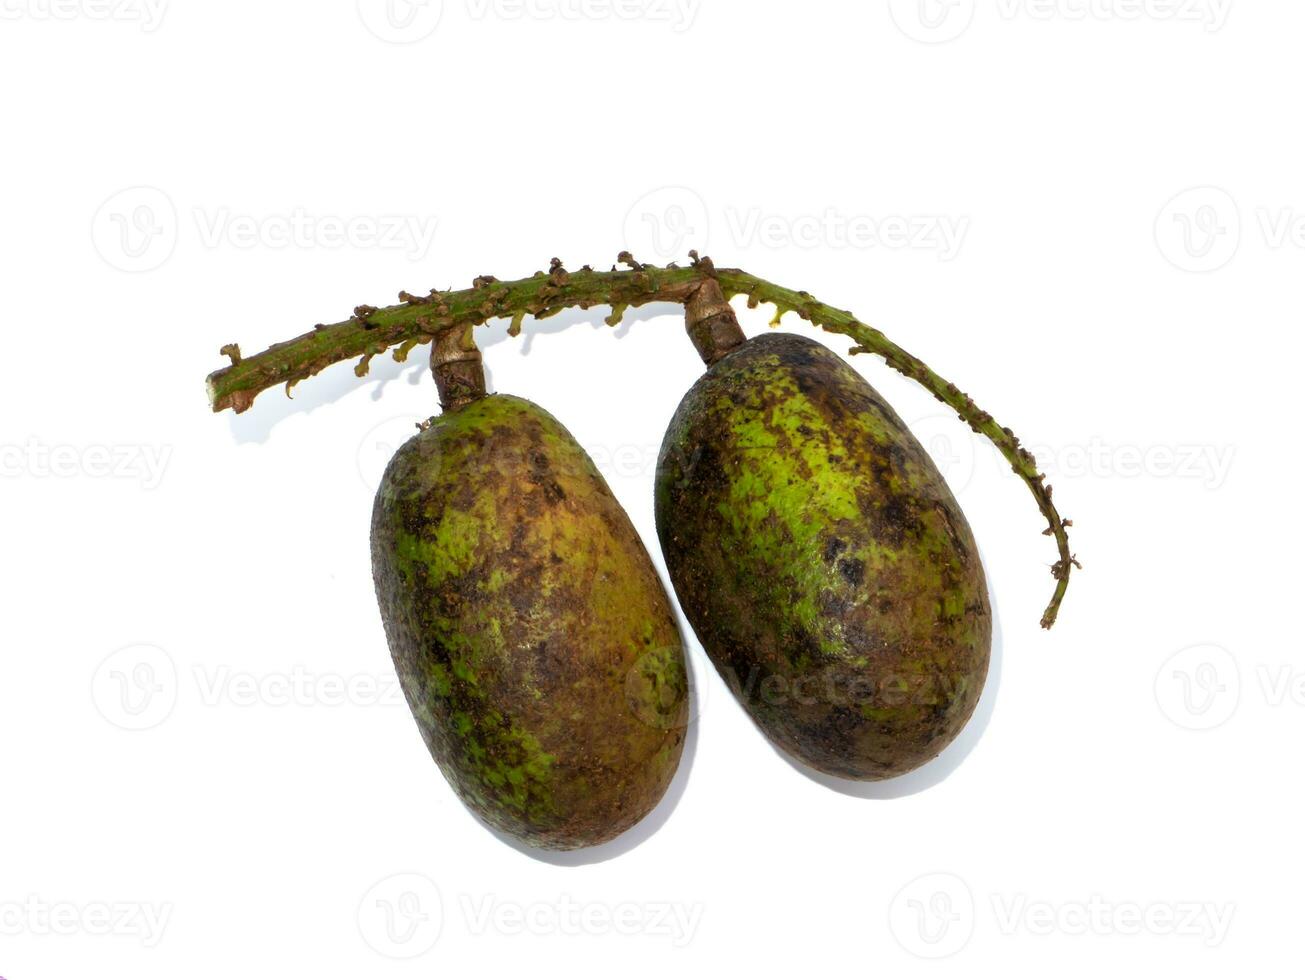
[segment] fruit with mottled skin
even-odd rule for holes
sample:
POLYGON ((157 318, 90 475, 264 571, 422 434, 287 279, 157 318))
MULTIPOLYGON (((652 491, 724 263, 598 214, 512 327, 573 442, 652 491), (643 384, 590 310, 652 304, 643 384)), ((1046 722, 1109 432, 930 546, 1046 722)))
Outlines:
POLYGON ((373 575, 386 633, 404 691, 431 753, 463 801, 491 826, 532 846, 564 850, 600 844, 627 830, 653 809, 671 781, 681 755, 687 716, 687 686, 681 639, 667 595, 628 517, 585 452, 563 426, 536 405, 518 398, 493 394, 444 414, 403 446, 388 467, 376 498, 372 526, 373 575))
POLYGON ((771 334, 752 339, 714 364, 682 400, 661 448, 656 487, 657 529, 679 601, 712 661, 760 728, 785 751, 824 773, 859 780, 885 779, 910 771, 937 755, 956 736, 974 711, 987 673, 991 632, 990 608, 979 554, 964 515, 928 455, 893 410, 865 380, 824 346, 796 335, 771 334))

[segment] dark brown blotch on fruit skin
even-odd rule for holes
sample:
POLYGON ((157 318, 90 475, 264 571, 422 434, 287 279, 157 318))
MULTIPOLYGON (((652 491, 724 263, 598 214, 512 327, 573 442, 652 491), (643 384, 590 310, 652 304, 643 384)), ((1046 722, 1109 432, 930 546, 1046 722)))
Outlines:
POLYGON ((906 773, 934 757, 955 737, 975 709, 988 669, 991 620, 984 575, 970 529, 958 505, 922 447, 882 397, 838 357, 815 341, 788 334, 767 334, 749 341, 714 364, 684 398, 669 428, 659 459, 656 502, 658 532, 679 601, 710 657, 761 729, 786 751, 823 772, 852 779, 882 779, 906 773))
POLYGON ((566 850, 603 843, 633 826, 655 806, 672 779, 683 748, 688 694, 681 639, 666 594, 636 531, 586 453, 552 416, 523 399, 498 395, 481 398, 439 417, 400 449, 383 478, 373 512, 372 547, 375 584, 386 633, 402 685, 429 750, 464 802, 490 825, 532 846, 566 850))

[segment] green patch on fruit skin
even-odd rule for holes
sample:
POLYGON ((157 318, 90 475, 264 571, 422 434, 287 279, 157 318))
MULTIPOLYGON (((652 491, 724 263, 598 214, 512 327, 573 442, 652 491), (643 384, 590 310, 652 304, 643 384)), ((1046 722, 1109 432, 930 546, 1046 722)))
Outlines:
POLYGON ((927 455, 879 395, 835 355, 813 341, 783 333, 758 337, 716 363, 683 399, 663 443, 657 479, 657 527, 680 602, 712 659, 763 730, 791 753, 826 772, 854 778, 883 778, 914 768, 942 749, 972 712, 986 671, 991 627, 982 568, 965 519, 927 455), (882 683, 891 676, 906 678, 907 697, 897 698, 882 683), (871 690, 869 699, 839 699, 839 686, 871 690), (934 696, 940 677, 972 680, 950 685, 948 696, 934 696))
POLYGON ((399 451, 382 480, 373 515, 373 561, 382 618, 405 692, 430 750, 464 801, 491 825, 530 844, 554 848, 588 846, 621 833, 651 809, 670 782, 682 749, 686 704, 664 718, 645 703, 659 694, 637 683, 648 650, 662 650, 658 683, 685 686, 682 645, 667 597, 628 518, 583 450, 557 421, 529 401, 492 395, 438 418, 399 451))
POLYGON ((548 824, 555 820, 557 813, 551 790, 555 757, 543 750, 537 738, 528 732, 507 723, 500 714, 492 710, 474 718, 462 713, 454 714, 454 728, 463 739, 466 750, 461 763, 473 773, 474 799, 482 806, 504 807, 518 814, 531 824, 548 824))

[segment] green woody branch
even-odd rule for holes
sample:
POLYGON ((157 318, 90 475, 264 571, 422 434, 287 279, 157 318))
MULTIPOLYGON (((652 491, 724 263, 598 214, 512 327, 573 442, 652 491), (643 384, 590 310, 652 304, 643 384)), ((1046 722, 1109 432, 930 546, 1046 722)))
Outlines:
POLYGON ((1051 568, 1057 585, 1041 624, 1048 629, 1055 621, 1074 568, 1081 567, 1070 551, 1067 529, 1072 523, 1058 516, 1051 491, 1032 456, 1009 429, 1001 426, 954 385, 933 372, 927 365, 848 312, 823 304, 806 292, 782 288, 738 269, 718 269, 694 253, 691 267, 641 265, 625 252, 619 260, 629 268, 598 272, 589 267, 569 273, 556 258, 548 271, 507 283, 484 275, 469 290, 433 291, 423 297, 400 292, 400 304, 381 309, 360 305, 348 321, 316 327, 313 331, 245 359, 235 343, 221 349, 233 363, 207 378, 212 410, 246 411, 260 392, 283 384, 287 390, 338 361, 360 358, 354 372, 363 377, 372 358, 392 349, 395 360, 403 361, 415 346, 430 343, 449 329, 473 327, 495 318, 511 318, 510 334, 519 334, 525 316, 542 319, 570 308, 613 307, 607 323, 618 326, 626 309, 656 302, 688 303, 705 281, 715 278, 726 297, 746 295, 750 307, 772 303, 776 310, 772 326, 788 311, 830 332, 842 334, 857 342, 851 353, 876 353, 897 371, 913 379, 994 444, 1032 493, 1049 525, 1043 533, 1055 537, 1060 558, 1051 568))
POLYGON ((213 410, 246 411, 260 392, 283 384, 289 388, 338 361, 361 358, 355 373, 365 376, 371 358, 394 347, 394 358, 402 362, 415 346, 432 342, 438 333, 454 327, 479 325, 493 318, 511 318, 514 336, 527 315, 542 319, 572 307, 613 306, 609 323, 617 326, 626 308, 654 302, 685 302, 704 279, 701 267, 688 268, 637 266, 622 271, 598 272, 590 268, 568 273, 556 260, 548 273, 503 283, 490 276, 478 277, 471 289, 442 292, 435 289, 423 297, 401 292, 399 305, 382 308, 358 306, 351 319, 330 325, 319 325, 311 332, 244 359, 237 345, 224 346, 222 353, 232 358, 233 364, 208 376, 208 391, 213 410))

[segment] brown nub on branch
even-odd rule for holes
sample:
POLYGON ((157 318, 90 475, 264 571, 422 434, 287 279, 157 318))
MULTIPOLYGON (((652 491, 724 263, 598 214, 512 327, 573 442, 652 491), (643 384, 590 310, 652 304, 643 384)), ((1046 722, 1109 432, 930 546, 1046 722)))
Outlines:
POLYGON ((709 367, 743 344, 746 339, 733 309, 725 298, 718 282, 712 278, 707 278, 686 301, 686 328, 693 343, 705 364, 709 367))
POLYGON ((446 412, 458 409, 487 395, 482 355, 474 340, 472 325, 449 327, 437 333, 432 347, 431 367, 436 383, 442 410, 446 412))

